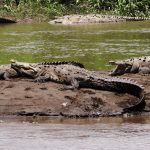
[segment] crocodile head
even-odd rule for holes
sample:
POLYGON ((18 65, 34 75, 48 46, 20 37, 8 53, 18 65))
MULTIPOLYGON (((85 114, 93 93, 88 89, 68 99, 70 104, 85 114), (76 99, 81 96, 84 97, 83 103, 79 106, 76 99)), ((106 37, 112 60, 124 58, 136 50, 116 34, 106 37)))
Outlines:
POLYGON ((23 62, 19 62, 15 60, 11 60, 11 68, 13 68, 19 75, 27 77, 34 78, 34 77, 38 72, 38 71, 34 66, 33 68, 32 64, 23 62))
POLYGON ((132 67, 132 63, 121 61, 109 61, 109 64, 113 65, 117 65, 117 66, 114 71, 113 70, 110 74, 111 76, 122 75, 125 73, 131 72, 130 71, 132 67))

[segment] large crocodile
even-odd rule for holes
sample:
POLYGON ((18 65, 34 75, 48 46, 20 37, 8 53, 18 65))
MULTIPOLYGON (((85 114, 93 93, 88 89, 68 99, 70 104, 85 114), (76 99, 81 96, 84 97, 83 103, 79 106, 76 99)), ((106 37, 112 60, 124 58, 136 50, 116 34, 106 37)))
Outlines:
MULTIPOLYGON (((11 78, 16 78, 20 76, 22 76, 24 75, 19 73, 21 72, 16 72, 12 67, 11 69, 11 64, 2 64, 4 65, 0 65, 0 80, 9 80, 11 78)), ((72 61, 59 61, 55 62, 44 62, 36 63, 32 63, 32 65, 41 65, 39 66, 44 65, 42 66, 47 65, 61 65, 65 64, 77 66, 81 68, 84 68, 84 65, 78 62, 72 61)), ((11 60, 11 62, 13 62, 16 60, 11 60)))
POLYGON ((150 20, 150 18, 142 17, 136 17, 120 16, 107 15, 95 14, 88 14, 86 15, 68 15, 56 18, 56 19, 49 21, 50 24, 66 24, 64 25, 73 24, 83 24, 98 23, 115 22, 133 21, 139 21, 150 20))
POLYGON ((85 88, 89 88, 101 90, 113 91, 121 93, 128 93, 137 97, 138 97, 140 102, 135 106, 129 107, 130 108, 125 108, 123 111, 137 110, 143 106, 144 102, 144 95, 143 97, 144 88, 140 85, 134 82, 127 79, 118 78, 107 76, 101 75, 97 75, 97 74, 93 72, 77 66, 65 64, 63 65, 38 65, 27 63, 16 62, 18 61, 11 63, 11 67, 15 70, 20 74, 27 76, 34 79, 36 81, 42 82, 47 81, 53 81, 59 83, 68 85, 67 88, 68 89, 85 88))
POLYGON ((109 61, 109 64, 113 65, 117 65, 116 69, 112 72, 109 74, 113 76, 120 75, 122 75, 126 73, 137 73, 150 74, 150 56, 144 56, 142 57, 129 59, 121 61, 109 61))

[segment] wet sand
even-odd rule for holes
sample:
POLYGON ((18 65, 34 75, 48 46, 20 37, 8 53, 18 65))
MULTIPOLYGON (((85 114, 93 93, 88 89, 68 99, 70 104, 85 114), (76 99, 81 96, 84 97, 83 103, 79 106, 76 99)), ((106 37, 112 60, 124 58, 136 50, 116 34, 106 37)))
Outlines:
MULTIPOLYGON (((137 98, 131 95, 127 94, 120 94, 115 92, 103 91, 99 90, 87 89, 83 88, 78 90, 68 90, 62 91, 63 85, 51 82, 41 83, 36 83, 29 79, 16 79, 12 79, 9 81, 0 80, 1 85, 0 90, 0 115, 18 115, 33 116, 37 115, 44 116, 78 116, 82 117, 93 116, 107 116, 118 115, 122 113, 123 109, 130 105, 131 106, 135 106, 138 102, 137 98)), ((136 74, 128 74, 121 77, 125 77, 133 79, 145 87, 145 97, 146 105, 145 110, 150 112, 150 75, 145 75, 147 76, 136 74)))

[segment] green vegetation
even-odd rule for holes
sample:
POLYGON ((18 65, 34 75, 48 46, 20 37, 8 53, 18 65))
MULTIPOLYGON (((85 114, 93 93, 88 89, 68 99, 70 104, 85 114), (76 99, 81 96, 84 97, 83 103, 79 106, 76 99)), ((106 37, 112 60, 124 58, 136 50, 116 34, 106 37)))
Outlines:
POLYGON ((35 18, 45 20, 49 18, 53 18, 55 16, 59 16, 69 14, 78 14, 93 13, 112 14, 126 16, 139 16, 146 17, 150 16, 150 0, 0 0, 1 5, 0 6, 0 15, 3 16, 13 16, 19 18, 26 18, 24 17, 35 18))

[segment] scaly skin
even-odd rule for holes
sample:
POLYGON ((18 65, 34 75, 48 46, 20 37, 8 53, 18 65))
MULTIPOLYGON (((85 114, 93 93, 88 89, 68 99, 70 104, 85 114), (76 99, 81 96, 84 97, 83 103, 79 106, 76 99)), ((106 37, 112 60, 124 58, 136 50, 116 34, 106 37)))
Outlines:
POLYGON ((124 93, 128 93, 137 97, 140 99, 140 103, 135 106, 124 109, 124 111, 137 110, 140 108, 141 104, 144 104, 144 96, 143 94, 144 88, 136 83, 132 81, 125 79, 118 78, 107 76, 101 76, 97 75, 91 71, 85 70, 87 69, 82 68, 72 65, 65 64, 63 65, 40 65, 36 66, 32 64, 27 64, 26 62, 24 66, 22 65, 24 64, 17 62, 13 62, 11 65, 12 68, 21 74, 32 78, 36 81, 42 82, 47 81, 53 81, 58 83, 70 85, 66 88, 68 89, 83 88, 90 88, 94 89, 112 91, 124 93))
POLYGON ((150 20, 150 18, 142 17, 136 17, 120 16, 107 15, 93 14, 90 14, 86 15, 68 15, 56 18, 56 19, 50 21, 49 23, 54 24, 81 24, 97 23, 112 22, 117 22, 132 21, 139 21, 150 20))
POLYGON ((139 21, 150 20, 150 18, 144 17, 133 17, 123 16, 118 17, 121 19, 122 18, 126 20, 127 21, 139 21))
POLYGON ((113 65, 117 65, 116 69, 110 74, 111 76, 122 75, 126 73, 137 73, 150 74, 150 56, 144 56, 142 57, 129 59, 122 61, 109 61, 109 64, 113 65))
MULTIPOLYGON (((2 64, 4 65, 0 65, 0 80, 9 80, 11 78, 16 78, 20 76, 22 76, 24 75, 19 73, 21 72, 16 72, 12 67, 11 69, 11 64, 2 64)), ((46 62, 36 63, 32 63, 32 65, 36 66, 40 65, 38 66, 51 65, 60 65, 65 64, 77 66, 83 68, 84 68, 83 64, 79 63, 80 62, 69 61, 65 61, 59 62, 60 61, 56 62, 46 62)), ((11 60, 11 62, 16 62, 15 60, 11 60)), ((24 67, 26 63, 22 63, 22 64, 24 67)))
POLYGON ((73 65, 81 68, 85 68, 84 65, 78 62, 72 61, 59 61, 55 62, 45 62, 37 63, 37 65, 65 65, 63 64, 73 65))

